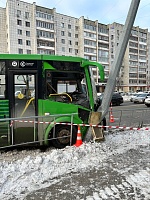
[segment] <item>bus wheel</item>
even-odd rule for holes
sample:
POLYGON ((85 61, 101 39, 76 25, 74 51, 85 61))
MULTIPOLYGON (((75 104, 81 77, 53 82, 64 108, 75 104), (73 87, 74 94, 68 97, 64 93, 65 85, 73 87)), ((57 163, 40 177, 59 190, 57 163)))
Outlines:
MULTIPOLYGON (((52 139, 52 143, 54 147, 59 148, 65 148, 65 147, 70 145, 70 140, 71 130, 71 126, 67 125, 58 125, 55 127, 55 131, 54 138, 55 138, 57 139, 52 139)), ((71 145, 75 144, 77 136, 77 127, 73 126, 72 127, 72 138, 71 145)))

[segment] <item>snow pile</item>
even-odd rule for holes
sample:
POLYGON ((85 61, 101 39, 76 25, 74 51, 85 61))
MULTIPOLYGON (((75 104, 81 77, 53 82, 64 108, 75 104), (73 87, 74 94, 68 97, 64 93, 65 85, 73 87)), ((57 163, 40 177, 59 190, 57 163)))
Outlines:
POLYGON ((79 147, 70 146, 63 149, 54 149, 50 151, 46 152, 38 152, 38 155, 34 156, 30 155, 27 156, 22 159, 11 161, 6 160, 0 161, 0 199, 13 199, 17 198, 22 199, 29 193, 38 189, 47 187, 58 180, 54 178, 56 178, 71 172, 76 172, 80 171, 97 166, 105 159, 112 155, 120 154, 129 150, 130 149, 136 149, 139 145, 146 146, 150 144, 150 135, 149 131, 124 131, 113 134, 109 134, 105 136, 106 140, 100 143, 85 143, 79 147))

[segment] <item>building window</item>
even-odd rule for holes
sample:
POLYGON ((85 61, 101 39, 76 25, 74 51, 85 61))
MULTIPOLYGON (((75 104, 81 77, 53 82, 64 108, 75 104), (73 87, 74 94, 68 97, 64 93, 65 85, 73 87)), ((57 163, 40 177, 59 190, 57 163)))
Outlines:
POLYGON ((27 50, 27 54, 31 54, 31 50, 27 50))
POLYGON ((42 54, 55 55, 55 52, 53 50, 49 50, 45 49, 46 50, 38 50, 37 52, 38 54, 42 54))
POLYGON ((37 10, 36 15, 37 17, 46 19, 54 21, 54 16, 49 14, 38 11, 37 10))
POLYGON ((61 39, 61 43, 64 44, 65 44, 65 39, 61 39))
POLYGON ((18 44, 22 45, 23 43, 22 39, 18 39, 18 44))
POLYGON ((26 20, 25 25, 26 27, 30 27, 30 22, 27 22, 26 20))
POLYGON ((70 39, 69 41, 69 45, 72 45, 72 41, 70 39))
POLYGON ((29 12, 25 12, 25 18, 28 19, 29 17, 29 12))
POLYGON ((20 29, 18 29, 18 35, 22 35, 22 30, 20 29))
POLYGON ((21 15, 21 10, 17 10, 17 17, 20 17, 21 15))
POLYGON ((78 26, 75 26, 75 30, 78 31, 78 26))
POLYGON ((72 53, 72 48, 69 48, 69 53, 72 53))
POLYGON ((96 54, 96 49, 92 48, 90 48, 84 47, 84 52, 96 54))
POLYGON ((75 34, 75 38, 78 38, 78 34, 75 34))
POLYGON ((17 19, 17 25, 23 26, 22 25, 22 20, 17 19))
POLYGON ((96 27, 91 25, 85 24, 84 23, 84 28, 87 29, 91 30, 92 31, 96 31, 96 27))
POLYGON ((27 46, 31 46, 31 41, 30 40, 26 40, 26 44, 27 46))
POLYGON ((62 52, 65 52, 65 47, 62 47, 62 52))
POLYGON ((71 25, 69 23, 68 25, 68 29, 71 29, 71 25))
POLYGON ((36 26, 39 27, 48 29, 53 30, 54 30, 54 24, 52 23, 45 22, 37 20, 36 22, 36 26))
POLYGON ((26 31, 26 36, 30 37, 30 31, 26 31))
POLYGON ((47 31, 37 30, 37 37, 39 38, 40 37, 49 38, 53 39, 54 37, 54 33, 49 32, 47 31))
POLYGON ((63 31, 61 31, 61 36, 65 36, 65 32, 63 31))
POLYGON ((74 42, 76 43, 74 44, 78 46, 78 42, 74 42))
POLYGON ((68 32, 68 37, 71 37, 71 32, 68 32))
POLYGON ((87 37, 93 38, 96 39, 96 34, 87 32, 84 32, 84 36, 87 37))
POLYGON ((75 55, 79 54, 78 53, 78 49, 75 49, 75 55))
POLYGON ((23 49, 20 49, 19 47, 18 52, 19 54, 23 54, 23 49))
POLYGON ((61 23, 61 27, 64 28, 64 23, 61 23))
POLYGON ((108 34, 108 29, 103 27, 104 28, 100 27, 99 26, 98 31, 99 33, 103 33, 108 34))
POLYGON ((85 39, 84 40, 84 45, 87 45, 96 47, 96 42, 94 41, 89 40, 85 39))

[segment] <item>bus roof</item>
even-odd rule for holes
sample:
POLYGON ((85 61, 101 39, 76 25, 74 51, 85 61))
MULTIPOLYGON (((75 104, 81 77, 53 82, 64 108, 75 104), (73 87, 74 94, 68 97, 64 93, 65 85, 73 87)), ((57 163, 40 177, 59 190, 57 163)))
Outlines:
POLYGON ((87 59, 79 57, 71 56, 66 56, 52 55, 48 55, 32 54, 0 54, 0 60, 6 60, 4 59, 11 60, 52 60, 63 61, 67 61, 78 62, 87 61, 87 59))

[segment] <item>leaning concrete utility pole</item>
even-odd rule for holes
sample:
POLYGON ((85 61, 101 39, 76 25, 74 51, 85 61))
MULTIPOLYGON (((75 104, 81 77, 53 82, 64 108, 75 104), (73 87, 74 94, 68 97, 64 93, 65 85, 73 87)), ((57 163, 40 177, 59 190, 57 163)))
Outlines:
POLYGON ((103 119, 108 112, 109 106, 113 94, 114 88, 115 90, 116 79, 119 73, 122 63, 122 62, 125 52, 128 42, 130 35, 134 22, 138 8, 140 1, 141 0, 132 0, 128 13, 127 17, 123 30, 122 34, 120 38, 118 47, 116 52, 115 57, 109 76, 104 93, 104 94, 101 106, 99 107, 98 112, 101 112, 101 120, 103 119))

